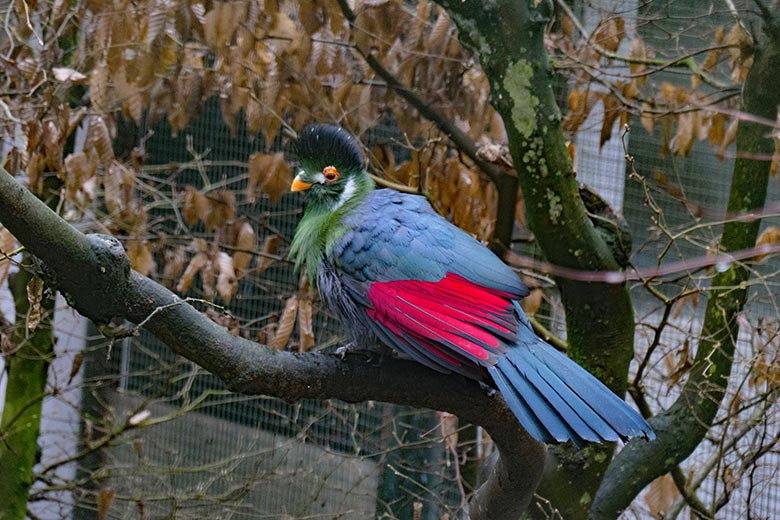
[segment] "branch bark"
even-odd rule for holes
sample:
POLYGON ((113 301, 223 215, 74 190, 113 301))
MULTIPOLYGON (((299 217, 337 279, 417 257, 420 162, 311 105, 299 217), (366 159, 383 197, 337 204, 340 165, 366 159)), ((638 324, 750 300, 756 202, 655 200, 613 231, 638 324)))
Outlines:
MULTIPOLYGON (((733 360, 733 355, 739 332, 738 314, 742 311, 748 294, 747 287, 750 271, 743 263, 735 262, 727 269, 714 277, 699 343, 691 372, 680 396, 670 408, 650 421, 657 434, 655 443, 632 443, 621 451, 610 466, 593 504, 592 519, 613 519, 627 507, 642 488, 687 458, 703 439, 714 419, 726 390, 733 360)), ((736 139, 737 152, 728 206, 729 214, 759 210, 765 205, 771 162, 745 158, 765 155, 770 157, 774 150, 774 144, 765 125, 756 121, 747 119, 740 121, 736 139)), ((758 51, 744 85, 740 111, 772 121, 776 119, 780 102, 780 90, 770 87, 780 66, 780 33, 767 31, 768 41, 758 51)), ((725 223, 720 243, 721 250, 728 252, 755 246, 761 221, 757 219, 750 222, 733 221, 725 223)))
POLYGON ((258 394, 278 397, 291 401, 307 398, 335 398, 350 402, 376 400, 449 411, 465 420, 485 427, 496 443, 500 456, 486 473, 491 475, 472 497, 472 520, 488 519, 514 520, 526 509, 540 480, 545 461, 545 447, 524 431, 499 395, 490 396, 474 382, 458 376, 439 374, 411 361, 388 359, 378 366, 355 354, 342 360, 337 356, 318 353, 295 353, 275 350, 233 335, 167 289, 130 269, 129 261, 119 240, 105 235, 84 235, 65 222, 0 167, 0 220, 30 252, 42 260, 46 268, 45 276, 70 298, 79 312, 98 323, 106 323, 114 318, 123 318, 144 326, 173 350, 221 378, 232 391, 253 395, 258 394))

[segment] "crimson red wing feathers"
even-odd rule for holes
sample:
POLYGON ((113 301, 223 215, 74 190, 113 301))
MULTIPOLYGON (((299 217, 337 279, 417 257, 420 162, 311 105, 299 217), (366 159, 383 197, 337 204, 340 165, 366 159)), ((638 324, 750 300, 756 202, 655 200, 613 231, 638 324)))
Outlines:
POLYGON ((444 278, 436 282, 413 280, 402 280, 373 283, 368 292, 368 298, 373 308, 368 310, 369 316, 399 336, 407 336, 410 340, 428 350, 451 367, 460 365, 458 358, 465 357, 471 359, 481 366, 492 366, 505 351, 507 345, 516 339, 517 325, 510 294, 482 287, 452 273, 448 273, 444 278))

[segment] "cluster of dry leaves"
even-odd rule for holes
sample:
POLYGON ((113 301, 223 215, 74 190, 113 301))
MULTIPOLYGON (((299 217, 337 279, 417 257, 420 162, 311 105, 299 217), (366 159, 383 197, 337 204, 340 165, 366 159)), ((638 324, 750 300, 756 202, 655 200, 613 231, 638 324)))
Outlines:
MULTIPOLYGON (((280 236, 262 236, 262 249, 249 222, 236 212, 237 199, 251 201, 261 195, 276 205, 289 184, 290 172, 281 153, 254 153, 247 162, 248 183, 244 192, 180 185, 176 200, 184 226, 202 226, 210 236, 185 244, 150 230, 148 173, 141 146, 128 158, 118 159, 113 148, 119 114, 142 127, 165 117, 175 133, 185 130, 208 98, 217 96, 225 123, 235 134, 241 113, 250 134, 259 134, 269 148, 284 126, 295 129, 313 120, 337 121, 359 134, 390 118, 401 131, 412 158, 397 165, 389 143, 375 147, 371 163, 391 181, 404 183, 430 195, 441 212, 483 240, 491 235, 496 193, 471 163, 454 154, 437 130, 384 84, 360 54, 373 54, 402 84, 414 90, 474 139, 500 139, 504 128, 488 102, 488 79, 459 45, 451 20, 441 8, 426 0, 411 8, 399 0, 356 2, 346 13, 336 0, 289 2, 239 0, 224 2, 150 0, 145 2, 84 0, 77 2, 27 2, 14 4, 10 14, 15 36, 0 43, 4 78, 2 82, 3 119, 4 167, 18 175, 26 171, 30 187, 43 194, 45 178, 56 175, 65 216, 73 220, 91 219, 95 228, 123 238, 134 268, 186 293, 197 281, 205 299, 230 302, 244 276, 260 274, 279 257, 280 236)), ((286 303, 276 329, 285 332, 292 312, 299 317, 302 344, 310 345, 311 300, 297 298, 286 303)))
MULTIPOLYGON (((688 157, 695 141, 707 141, 716 148, 718 157, 722 160, 735 140, 739 117, 734 117, 739 101, 739 87, 744 81, 753 59, 753 40, 741 21, 735 21, 729 29, 719 26, 713 29, 710 46, 690 52, 688 57, 660 59, 635 30, 629 35, 625 20, 618 16, 603 19, 587 38, 580 36, 571 18, 563 16, 561 33, 550 37, 550 47, 561 61, 561 67, 573 69, 574 82, 568 94, 568 111, 563 124, 565 130, 574 134, 600 102, 604 112, 600 122, 600 146, 612 137, 616 121, 623 127, 636 115, 650 135, 660 123, 662 134, 661 157, 670 153, 688 157), (664 75, 662 71, 669 68, 686 69, 685 81, 673 81, 674 75, 664 75)), ((772 160, 772 174, 776 175, 780 161, 780 138, 775 137, 776 151, 772 160)))
MULTIPOLYGON (((411 4, 398 0, 304 0, 299 2, 243 0, 221 2, 198 0, 82 0, 73 2, 15 2, 8 17, 13 37, 0 41, 0 90, 4 167, 19 176, 25 171, 30 187, 42 194, 47 176, 57 176, 64 215, 73 220, 91 219, 95 228, 123 238, 134 267, 185 293, 197 283, 206 299, 232 300, 244 277, 261 275, 272 263, 284 258, 283 238, 272 232, 261 237, 237 208, 240 202, 266 197, 271 205, 278 204, 290 181, 290 171, 282 155, 269 149, 285 127, 296 129, 311 121, 337 121, 359 135, 381 123, 393 122, 404 138, 378 144, 369 151, 372 167, 384 177, 427 194, 441 214, 484 241, 492 235, 497 195, 494 186, 403 98, 392 91, 364 57, 369 56, 482 147, 504 144, 504 126, 489 102, 489 82, 471 55, 460 46, 454 26, 444 10, 427 0, 411 4), (261 136, 266 150, 251 155, 246 165, 248 183, 242 192, 214 186, 177 186, 173 203, 180 208, 181 227, 206 231, 186 244, 149 229, 149 183, 156 173, 144 164, 142 146, 120 161, 113 149, 119 115, 141 127, 166 118, 175 133, 185 130, 208 98, 218 97, 223 119, 234 134, 242 114, 249 134, 261 136), (397 149, 404 148, 409 159, 397 163, 397 149)), ((737 124, 721 111, 707 108, 706 86, 725 68, 732 83, 741 81, 750 63, 748 34, 738 25, 717 31, 714 46, 698 64, 690 85, 654 84, 646 79, 658 68, 652 52, 638 36, 632 36, 626 56, 618 54, 628 32, 621 17, 604 19, 583 45, 572 18, 562 16, 561 31, 548 37, 549 47, 573 79, 564 129, 574 134, 599 102, 605 107, 600 140, 609 140, 615 121, 627 122, 630 114, 638 114, 649 132, 660 121, 668 151, 687 156, 695 139, 709 139, 722 153, 733 140, 737 124), (625 76, 607 81, 595 72, 621 61, 630 69, 625 76)), ((301 291, 285 304, 276 331, 287 331, 297 315, 305 345, 312 320, 311 299, 301 291)), ((519 204, 516 217, 522 227, 523 207, 519 204)))

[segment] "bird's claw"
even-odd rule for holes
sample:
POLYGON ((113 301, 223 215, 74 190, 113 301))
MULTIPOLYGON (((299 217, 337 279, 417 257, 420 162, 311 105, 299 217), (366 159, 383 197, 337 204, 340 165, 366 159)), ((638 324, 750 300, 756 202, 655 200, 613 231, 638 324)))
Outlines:
POLYGON ((485 391, 488 396, 491 397, 495 395, 497 391, 496 389, 482 381, 478 381, 481 388, 485 391))
POLYGON ((341 360, 344 360, 346 356, 350 351, 354 350, 356 346, 354 342, 350 342, 345 345, 341 346, 336 349, 335 354, 339 356, 341 360))

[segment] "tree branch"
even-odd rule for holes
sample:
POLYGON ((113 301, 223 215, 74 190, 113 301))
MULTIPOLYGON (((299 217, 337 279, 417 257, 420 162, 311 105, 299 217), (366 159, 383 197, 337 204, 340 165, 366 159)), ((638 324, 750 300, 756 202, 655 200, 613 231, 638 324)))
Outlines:
POLYGON ((465 420, 485 427, 496 443, 500 456, 487 472, 490 476, 472 498, 472 519, 498 519, 515 520, 527 507, 540 480, 545 460, 545 447, 524 431, 499 395, 489 396, 477 383, 459 376, 436 373, 415 362, 389 358, 380 365, 368 363, 363 356, 354 355, 342 360, 337 356, 318 353, 294 353, 272 349, 233 335, 164 287, 130 269, 128 259, 118 239, 104 235, 84 235, 64 221, 0 168, 0 220, 44 265, 44 276, 69 297, 78 311, 98 323, 104 323, 114 318, 124 318, 136 323, 145 322, 145 327, 173 350, 221 378, 232 392, 268 395, 291 401, 307 398, 335 398, 350 402, 376 400, 449 411, 465 420))

